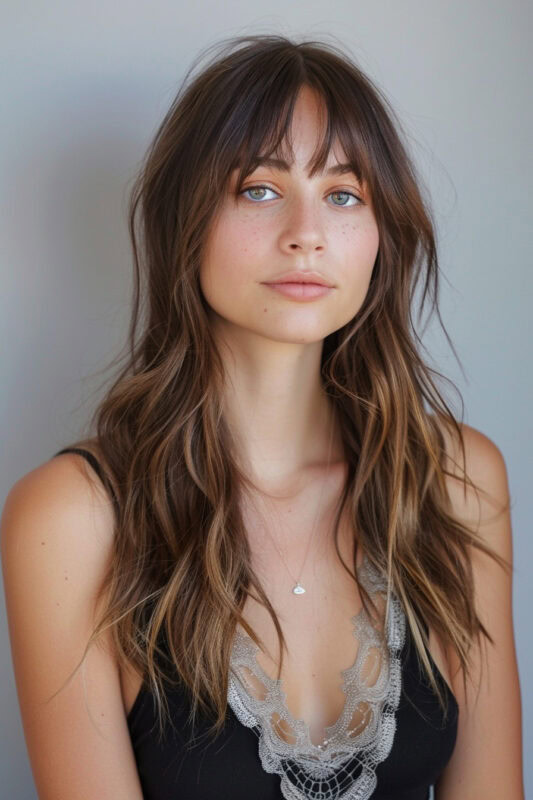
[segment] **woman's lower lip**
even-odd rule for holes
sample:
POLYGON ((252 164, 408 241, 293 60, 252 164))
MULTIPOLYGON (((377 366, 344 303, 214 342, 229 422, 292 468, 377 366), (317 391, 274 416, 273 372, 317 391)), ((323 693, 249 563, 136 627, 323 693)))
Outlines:
POLYGON ((285 282, 283 283, 266 283, 265 285, 291 298, 301 300, 310 300, 324 295, 332 291, 332 287, 325 286, 320 284, 308 283, 285 282))

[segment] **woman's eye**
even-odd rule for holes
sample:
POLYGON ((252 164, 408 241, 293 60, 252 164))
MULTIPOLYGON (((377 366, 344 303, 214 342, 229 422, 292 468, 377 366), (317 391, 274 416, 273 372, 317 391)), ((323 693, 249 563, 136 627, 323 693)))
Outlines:
POLYGON ((348 206, 353 206, 362 202, 361 199, 354 194, 350 192, 346 191, 335 191, 330 194, 330 196, 335 196, 343 198, 351 198, 357 202, 349 203, 345 202, 339 203, 334 203, 334 205, 340 205, 341 207, 348 206))
MULTIPOLYGON (((249 192, 258 193, 256 192, 269 191, 275 194, 277 193, 273 190, 266 186, 260 185, 255 185, 247 188, 243 190, 240 194, 245 195, 249 192)), ((257 195, 254 197, 249 197, 253 202, 264 199, 264 196, 258 198, 257 195)))
MULTIPOLYGON (((345 191, 336 191, 331 193, 327 196, 341 198, 342 202, 335 202, 332 204, 341 207, 353 207, 354 205, 362 203, 362 200, 356 195, 351 192, 345 191), (345 200, 351 198, 354 202, 349 203, 345 200)), ((277 193, 269 187, 262 185, 253 185, 255 186, 250 186, 239 193, 242 195, 247 195, 252 202, 260 202, 265 199, 265 195, 260 193, 268 192, 277 193), (248 193, 252 193, 251 197, 248 193)))

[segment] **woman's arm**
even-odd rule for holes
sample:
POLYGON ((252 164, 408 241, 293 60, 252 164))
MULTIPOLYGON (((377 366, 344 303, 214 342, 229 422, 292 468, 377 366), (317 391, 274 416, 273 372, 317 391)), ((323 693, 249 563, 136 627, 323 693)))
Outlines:
MULTIPOLYGON (((453 652, 448 655, 453 676, 453 688, 459 704, 458 733, 454 753, 435 788, 435 800, 523 800, 521 697, 514 639, 512 608, 512 579, 490 558, 476 549, 472 555, 477 612, 494 641, 494 646, 487 641, 480 654, 477 647, 473 669, 474 681, 468 684, 466 699, 457 660, 453 652)), ((472 523, 497 552, 512 563, 512 538, 510 512, 503 509, 510 497, 505 462, 497 446, 485 434, 463 424, 467 473, 476 485, 480 486, 489 496, 481 495, 479 503, 472 490, 468 490, 465 498, 462 487, 455 479, 449 479, 449 490, 455 511, 472 523)), ((456 461, 462 464, 458 449, 450 448, 456 461)))
POLYGON ((109 638, 102 639, 102 646, 91 646, 85 665, 56 697, 45 702, 65 681, 80 659, 95 620, 95 597, 111 553, 113 529, 111 504, 104 491, 92 488, 84 472, 88 468, 80 455, 66 454, 52 459, 21 478, 9 492, 1 518, 1 551, 9 630, 17 690, 27 748, 39 800, 142 800, 142 793, 128 729, 121 692, 119 672, 109 638))

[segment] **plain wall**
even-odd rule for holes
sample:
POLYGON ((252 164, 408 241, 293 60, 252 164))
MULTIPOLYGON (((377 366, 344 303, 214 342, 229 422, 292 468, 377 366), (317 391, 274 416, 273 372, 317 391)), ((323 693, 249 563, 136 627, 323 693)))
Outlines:
MULTIPOLYGON (((131 284, 131 255, 125 211, 131 179, 187 68, 201 49, 225 36, 271 32, 318 38, 336 37, 386 93, 410 137, 412 151, 432 197, 443 275, 441 301, 442 316, 464 368, 460 369, 439 329, 432 325, 425 338, 436 366, 458 385, 465 402, 465 421, 491 437, 505 456, 511 489, 515 564, 514 597, 515 630, 522 689, 525 754, 533 745, 533 653, 529 607, 532 557, 532 384, 529 327, 533 294, 529 221, 531 217, 531 52, 532 8, 522 1, 424 0, 319 3, 311 0, 263 4, 238 1, 227 5, 199 0, 192 5, 165 0, 76 3, 3 0, 2 15, 1 227, 0 404, 2 439, 0 503, 14 482, 77 436, 99 396, 94 376, 123 345, 128 320, 131 284)), ((24 800, 36 798, 19 713, 3 602, 0 608, 0 696, 1 700, 0 795, 24 800)), ((526 788, 533 792, 533 767, 525 760, 526 788)))

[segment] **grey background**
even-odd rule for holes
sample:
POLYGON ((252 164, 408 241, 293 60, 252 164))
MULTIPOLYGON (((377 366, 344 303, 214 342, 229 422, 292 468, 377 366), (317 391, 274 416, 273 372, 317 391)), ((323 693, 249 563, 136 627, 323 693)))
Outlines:
MULTIPOLYGON (((224 36, 271 32, 337 39, 388 95, 410 138, 412 150, 432 197, 440 249, 443 318, 463 364, 464 375, 439 330, 432 326, 425 338, 438 368, 456 383, 465 399, 465 421, 493 439, 505 455, 511 488, 515 562, 514 605, 516 639, 522 688, 525 753, 531 752, 533 740, 533 654, 528 595, 531 580, 532 390, 530 341, 526 332, 532 297, 532 263, 527 222, 531 217, 531 49, 526 32, 533 30, 532 7, 516 0, 423 0, 317 3, 312 0, 272 1, 267 5, 240 0, 224 8, 220 3, 197 0, 191 7, 167 0, 68 2, 3 2, 1 42, 1 179, 0 408, 2 431, 0 504, 13 483, 75 437, 97 400, 101 378, 93 376, 123 344, 129 312, 131 265, 125 210, 130 181, 187 68, 200 49, 224 36)), ((1 797, 36 798, 19 715, 3 601, 0 607, 0 788, 1 797)), ((525 787, 533 790, 533 767, 525 760, 525 787)))

